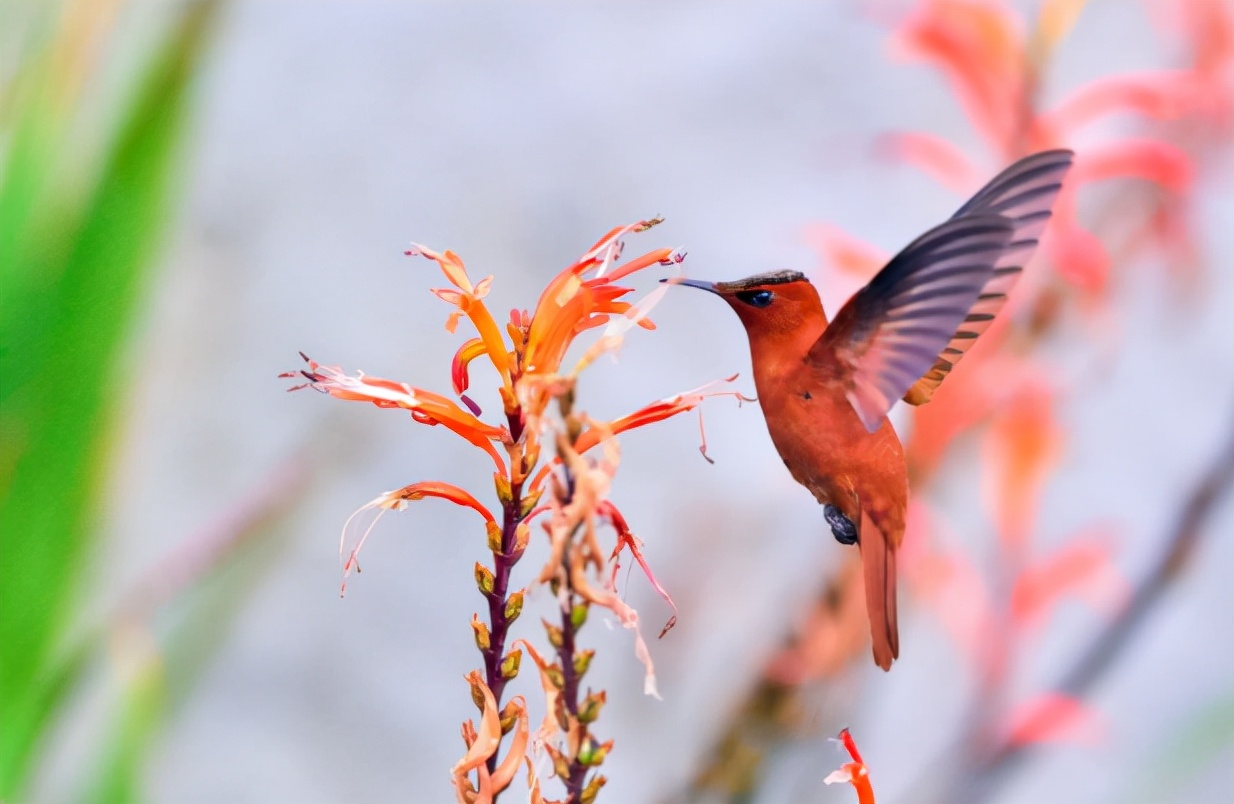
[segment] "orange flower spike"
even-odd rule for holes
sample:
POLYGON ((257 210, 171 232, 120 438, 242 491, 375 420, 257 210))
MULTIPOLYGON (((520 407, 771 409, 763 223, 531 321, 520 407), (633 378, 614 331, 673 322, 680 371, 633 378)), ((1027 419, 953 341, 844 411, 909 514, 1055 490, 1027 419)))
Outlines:
POLYGON ((854 761, 842 765, 840 769, 832 772, 824 780, 825 784, 844 783, 850 783, 856 789, 859 804, 875 804, 875 798, 869 779, 868 772, 849 730, 845 727, 836 738, 843 745, 854 761))

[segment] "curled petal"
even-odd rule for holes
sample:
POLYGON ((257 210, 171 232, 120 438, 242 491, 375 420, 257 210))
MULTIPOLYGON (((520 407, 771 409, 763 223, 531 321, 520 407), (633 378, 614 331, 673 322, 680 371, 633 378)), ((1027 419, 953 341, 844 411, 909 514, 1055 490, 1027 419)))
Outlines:
POLYGON ((512 740, 506 753, 492 775, 492 784, 495 792, 500 792, 509 786, 519 766, 524 760, 529 739, 529 719, 524 696, 514 696, 508 705, 513 708, 516 718, 512 740))
POLYGON ((368 537, 383 514, 389 510, 403 510, 408 503, 430 497, 445 499, 462 506, 471 508, 484 517, 487 522, 494 523, 495 519, 491 512, 465 490, 451 484, 437 481, 424 481, 382 494, 353 513, 345 523, 340 541, 340 558, 343 562, 343 577, 340 594, 344 593, 347 579, 353 569, 359 571, 358 556, 368 537), (375 509, 377 513, 367 525, 363 524, 367 514, 375 509), (348 543, 354 543, 354 547, 348 550, 348 543))
POLYGON ((571 556, 571 584, 575 592, 582 598, 593 604, 606 608, 615 614, 623 627, 634 631, 636 656, 644 666, 644 693, 659 699, 653 661, 646 643, 642 636, 637 611, 623 601, 615 592, 605 589, 597 589, 587 580, 580 556, 576 553, 571 556))
POLYGON ((546 699, 546 705, 545 716, 536 736, 538 743, 546 742, 556 735, 560 729, 554 714, 556 710, 561 691, 553 681, 549 671, 551 665, 527 640, 519 639, 514 642, 513 646, 522 645, 539 670, 542 688, 546 699))
POLYGON ((660 639, 675 625, 679 609, 668 593, 658 581, 642 554, 642 542, 630 530, 625 518, 609 500, 602 500, 597 507, 597 514, 608 519, 619 537, 610 559, 612 565, 609 586, 615 592, 615 579, 619 568, 618 559, 623 548, 628 548, 649 582, 672 609, 673 614, 662 629, 659 635, 660 639))
POLYGON ((468 364, 474 359, 485 353, 484 342, 479 338, 472 338, 463 344, 456 353, 452 361, 451 374, 453 388, 457 394, 462 394, 469 386, 468 364))
POLYGON ((469 745, 466 754, 451 768, 451 773, 456 779, 485 764, 489 757, 496 752, 502 735, 499 712, 492 692, 484 681, 479 671, 473 670, 465 678, 474 689, 480 689, 484 702, 480 724, 474 740, 469 745))

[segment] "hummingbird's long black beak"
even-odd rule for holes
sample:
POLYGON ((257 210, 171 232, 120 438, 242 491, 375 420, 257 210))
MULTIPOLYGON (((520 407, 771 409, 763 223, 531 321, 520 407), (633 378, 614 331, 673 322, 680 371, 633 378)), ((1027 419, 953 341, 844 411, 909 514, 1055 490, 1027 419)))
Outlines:
POLYGON ((671 277, 669 278, 662 278, 659 282, 692 287, 715 293, 719 292, 715 283, 705 280, 687 279, 671 277))

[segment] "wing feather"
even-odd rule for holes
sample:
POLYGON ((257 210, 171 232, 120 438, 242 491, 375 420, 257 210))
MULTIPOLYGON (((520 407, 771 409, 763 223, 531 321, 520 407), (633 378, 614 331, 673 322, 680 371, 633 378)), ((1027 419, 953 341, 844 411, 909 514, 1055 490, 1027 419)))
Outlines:
POLYGON ((1010 219, 1014 229, 1006 251, 996 264, 993 276, 982 289, 975 304, 940 357, 908 391, 903 400, 915 405, 926 403, 955 365, 988 327, 1005 304, 1051 215, 1051 210, 1074 156, 1070 150, 1051 150, 1032 155, 1017 162, 994 178, 955 213, 953 220, 967 216, 995 213, 1010 219))
POLYGON ((935 364, 993 276, 996 265, 1006 251, 1014 230, 1012 222, 999 214, 977 213, 954 218, 919 237, 892 259, 869 283, 849 300, 812 348, 806 360, 840 366, 846 371, 847 397, 869 432, 877 429, 891 406, 935 364))

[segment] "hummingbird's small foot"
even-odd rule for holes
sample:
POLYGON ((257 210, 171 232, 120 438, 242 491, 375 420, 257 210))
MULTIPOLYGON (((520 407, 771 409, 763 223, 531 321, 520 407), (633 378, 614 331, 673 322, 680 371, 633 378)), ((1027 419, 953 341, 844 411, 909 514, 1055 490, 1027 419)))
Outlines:
POLYGON ((857 543, 858 537, 856 526, 838 508, 830 504, 824 504, 824 516, 832 531, 833 535, 838 542, 845 545, 851 545, 857 543))

